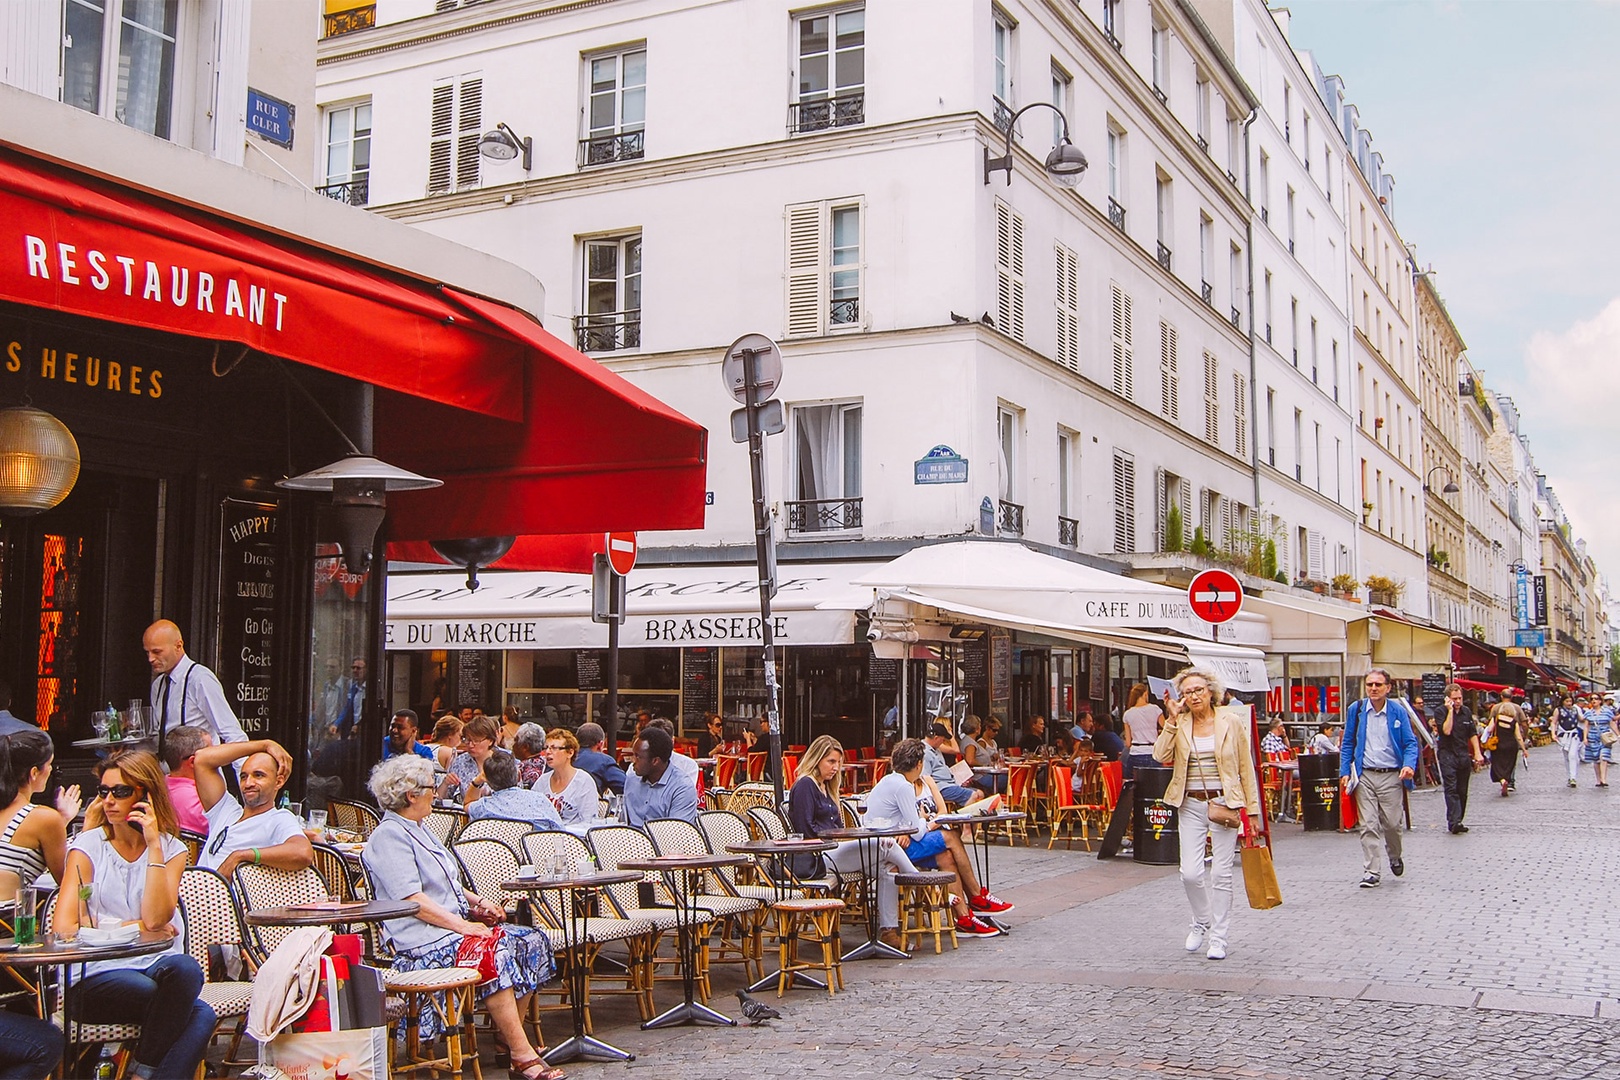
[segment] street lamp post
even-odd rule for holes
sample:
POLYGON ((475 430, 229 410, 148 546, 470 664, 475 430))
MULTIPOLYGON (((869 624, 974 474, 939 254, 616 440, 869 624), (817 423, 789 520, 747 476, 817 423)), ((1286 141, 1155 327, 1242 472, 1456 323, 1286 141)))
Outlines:
POLYGON ((992 172, 1000 170, 1006 173, 1006 184, 1010 187, 1013 162, 1012 147, 1013 134, 1018 119, 1032 108, 1042 107, 1052 109, 1063 123, 1061 140, 1046 157, 1044 167, 1048 175, 1059 185, 1072 188, 1077 184, 1088 167, 1088 162, 1082 151, 1071 142, 1067 119, 1062 110, 1048 102, 1036 101, 1021 108, 1010 117, 1005 129, 1004 156, 992 158, 988 146, 983 149, 984 171, 984 185, 990 185, 992 172))
POLYGON ((1441 490, 1443 494, 1457 494, 1460 490, 1449 467, 1441 464, 1430 469, 1426 475, 1423 487, 1425 493, 1433 493, 1428 480, 1437 472, 1443 472, 1446 476, 1446 481, 1441 490))

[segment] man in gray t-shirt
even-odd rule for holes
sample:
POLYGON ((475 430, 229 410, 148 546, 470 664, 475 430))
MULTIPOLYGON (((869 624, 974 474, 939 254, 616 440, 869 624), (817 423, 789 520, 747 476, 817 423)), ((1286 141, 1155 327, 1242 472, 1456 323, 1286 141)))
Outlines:
POLYGON ((944 757, 946 751, 959 752, 947 726, 936 722, 931 725, 924 740, 924 773, 934 780, 944 798, 955 808, 985 797, 982 791, 962 786, 958 783, 944 757))

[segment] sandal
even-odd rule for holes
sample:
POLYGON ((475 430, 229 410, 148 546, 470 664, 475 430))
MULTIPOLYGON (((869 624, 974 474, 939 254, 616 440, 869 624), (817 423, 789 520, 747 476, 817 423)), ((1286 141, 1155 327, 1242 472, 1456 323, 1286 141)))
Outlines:
POLYGON ((525 1061, 512 1061, 509 1071, 516 1076, 520 1076, 527 1080, 564 1080, 566 1073, 560 1069, 549 1067, 541 1056, 525 1061))

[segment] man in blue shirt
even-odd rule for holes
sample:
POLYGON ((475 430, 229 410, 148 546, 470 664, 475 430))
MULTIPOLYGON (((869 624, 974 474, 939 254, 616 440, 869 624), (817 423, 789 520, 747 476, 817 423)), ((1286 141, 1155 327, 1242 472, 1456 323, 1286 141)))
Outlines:
POLYGON ((596 781, 599 794, 604 795, 609 791, 622 795, 625 785, 625 773, 608 753, 603 752, 607 737, 601 726, 593 722, 580 725, 575 734, 581 748, 574 760, 574 766, 590 774, 596 781))
POLYGON ((436 761, 433 748, 417 741, 419 722, 417 714, 412 709, 401 709, 394 712, 383 748, 383 761, 400 754, 413 753, 430 761, 436 761))
POLYGON ((649 726, 637 737, 631 771, 626 778, 624 790, 625 819, 628 824, 644 827, 648 821, 666 818, 683 820, 696 825, 698 818, 698 804, 694 779, 671 767, 673 745, 669 735, 658 727, 649 726))
POLYGON ((12 697, 11 687, 4 680, 0 680, 0 737, 23 731, 38 729, 14 716, 9 710, 12 697))
POLYGON ((1387 850, 1391 872, 1398 877, 1404 873, 1401 826, 1405 790, 1412 784, 1420 749, 1414 714, 1403 700, 1388 697, 1393 683, 1386 670, 1373 667, 1363 679, 1367 697, 1350 705, 1341 746, 1341 790, 1347 794, 1353 789, 1359 814, 1364 867, 1361 888, 1374 888, 1380 884, 1380 845, 1387 850))

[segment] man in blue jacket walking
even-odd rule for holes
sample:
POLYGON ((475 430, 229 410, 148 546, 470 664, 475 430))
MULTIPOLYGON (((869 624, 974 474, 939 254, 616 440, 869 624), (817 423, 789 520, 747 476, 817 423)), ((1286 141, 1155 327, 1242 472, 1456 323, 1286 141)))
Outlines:
POLYGON ((1391 679, 1387 670, 1372 668, 1363 681, 1367 696, 1350 705, 1341 746, 1341 790, 1354 791, 1360 823, 1364 868, 1361 888, 1376 888, 1380 883, 1380 845, 1387 850, 1391 872, 1398 877, 1403 874, 1401 823, 1404 791, 1412 787, 1419 756, 1419 739, 1415 729, 1416 717, 1402 699, 1390 699, 1391 679))

